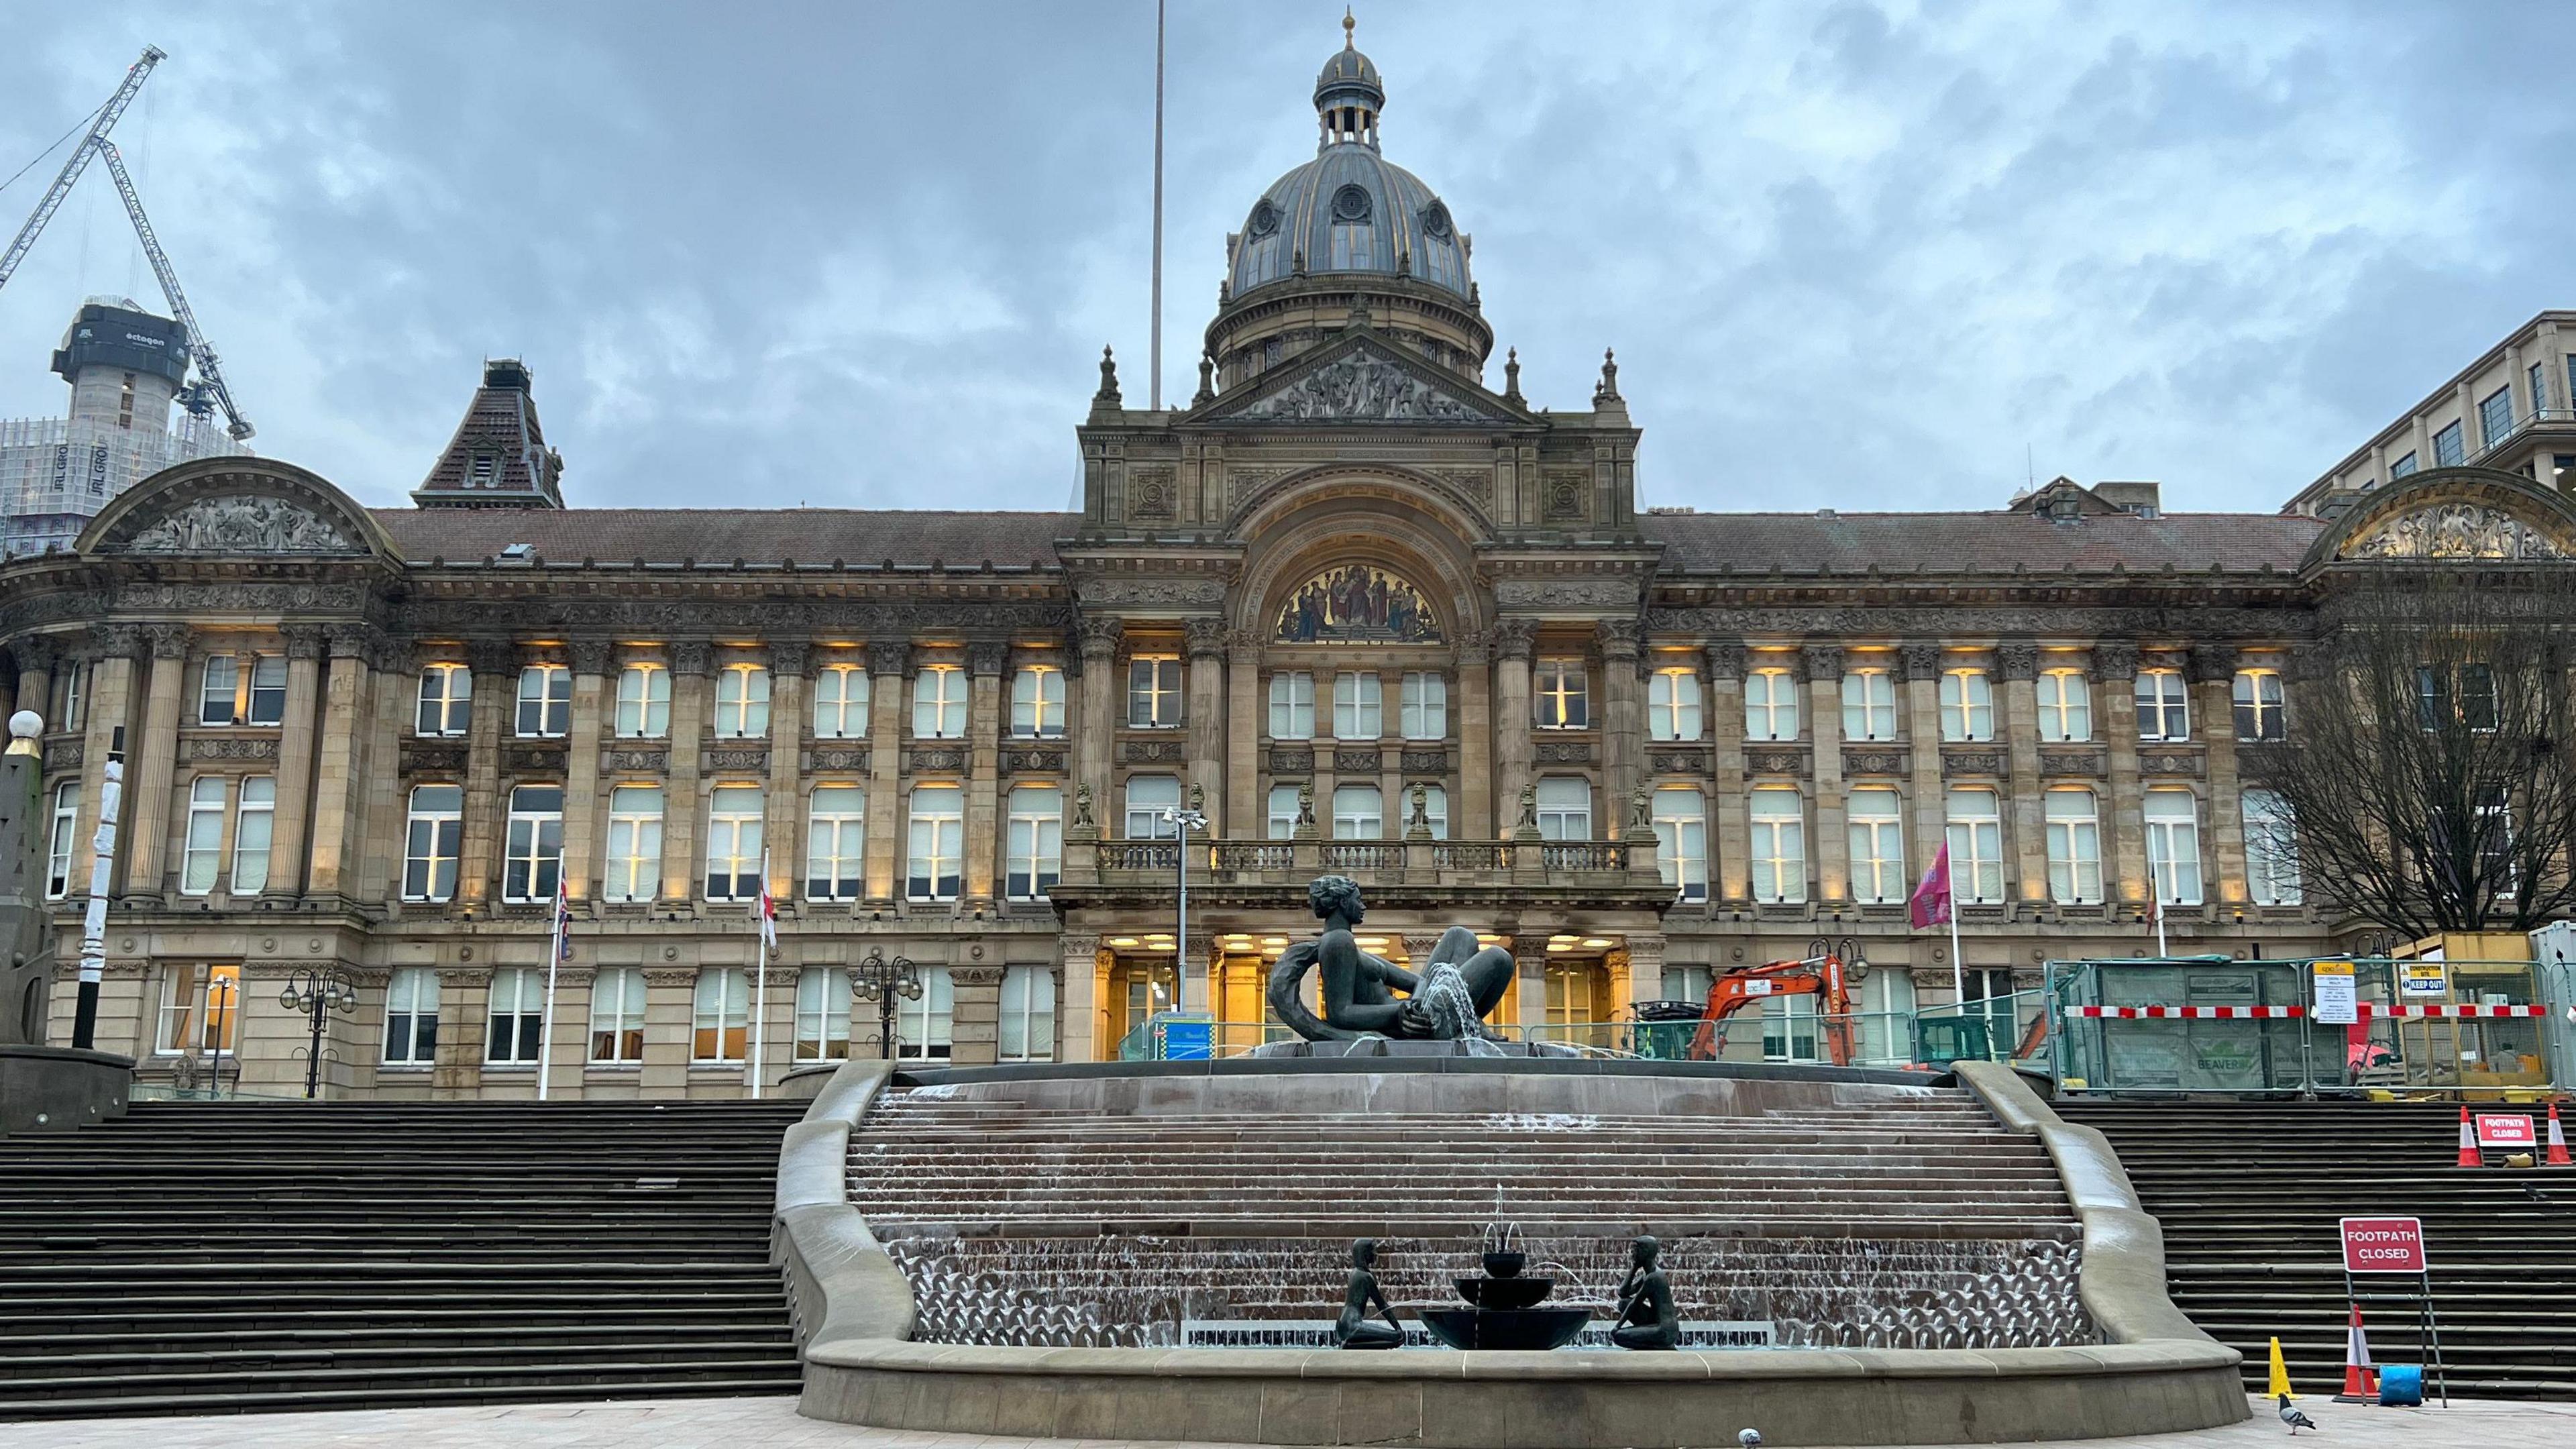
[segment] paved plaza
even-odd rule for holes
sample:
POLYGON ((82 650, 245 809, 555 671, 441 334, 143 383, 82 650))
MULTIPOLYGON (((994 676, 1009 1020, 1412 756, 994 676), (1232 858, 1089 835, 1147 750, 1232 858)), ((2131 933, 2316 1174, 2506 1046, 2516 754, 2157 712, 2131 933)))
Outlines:
MULTIPOLYGON (((482 1449, 713 1449, 755 1445, 767 1449, 1116 1449, 1127 1441, 1072 1441, 884 1431, 818 1422, 796 1416, 792 1397, 401 1409, 347 1413, 104 1420, 0 1425, 0 1449, 119 1449, 145 1443, 157 1449, 228 1449, 255 1444, 264 1449, 482 1449)), ((2458 1403, 2448 1410, 2363 1409, 2308 1397, 2299 1402, 2319 1425, 2318 1440, 2334 1449, 2529 1449, 2576 1444, 2576 1404, 2458 1403)), ((2238 1449, 2278 1443, 2287 1435, 2266 1402, 2253 1420, 2227 1428, 2161 1436, 2077 1441, 2088 1449, 2238 1449)), ((1727 1426, 1707 1438, 1711 1445, 1732 1444, 1737 1426, 1727 1426)))

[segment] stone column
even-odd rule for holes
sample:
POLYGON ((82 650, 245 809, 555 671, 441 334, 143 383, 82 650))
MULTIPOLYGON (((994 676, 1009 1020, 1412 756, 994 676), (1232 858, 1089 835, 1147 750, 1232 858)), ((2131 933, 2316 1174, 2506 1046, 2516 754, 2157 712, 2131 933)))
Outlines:
MULTIPOLYGON (((307 894, 326 898, 350 896, 349 869, 357 842, 354 828, 357 805, 364 797, 364 784, 358 777, 361 743, 358 735, 367 717, 368 654, 375 641, 363 626, 332 626, 328 632, 329 661, 323 694, 323 732, 317 763, 307 894)), ((475 704, 478 716, 485 707, 479 679, 475 704)), ((469 813, 463 827, 470 833, 473 818, 469 813)), ((460 897, 466 880, 460 875, 460 897)))
POLYGON ((1708 725, 1713 747, 1714 798, 1711 804, 1711 843, 1717 902, 1742 904, 1750 901, 1749 864, 1749 799, 1746 781, 1744 694, 1745 649, 1739 642, 1707 643, 1703 651, 1708 681, 1708 725))
POLYGON ((2209 842, 2203 846, 2203 901, 2240 903, 2246 899, 2246 862, 2238 765, 2238 742, 2233 721, 2233 681, 2240 662, 2234 647, 2194 645, 2191 656, 2194 677, 2198 684, 2206 744, 2207 774, 2203 824, 2209 842))
POLYGON ((897 897, 902 865, 899 828, 903 810, 900 787, 903 748, 905 683, 913 648, 906 640, 873 640, 867 648, 871 682, 869 725, 870 784, 867 805, 865 853, 866 904, 873 909, 892 910, 897 897))
POLYGON ((189 628, 179 624, 150 624, 142 630, 150 655, 142 735, 129 751, 127 768, 130 834, 119 841, 124 862, 124 895, 157 898, 163 891, 181 705, 189 642, 189 628))
POLYGON ((2091 655, 2091 675, 2096 693, 2096 715, 2107 735, 2107 797, 2100 801, 2098 813, 2105 868, 2104 897, 2109 905, 2141 905, 2149 896, 2143 851, 2138 719, 2134 691, 2140 660, 2134 642, 2097 641, 2091 655))
MULTIPOLYGON (((647 967, 643 1051, 638 1078, 639 1095, 645 1098, 678 1098, 687 1094, 691 1062, 694 989, 698 971, 693 965, 647 967)), ((676 717, 678 674, 674 671, 676 717)))
POLYGON ((1226 792, 1226 702, 1223 623, 1213 617, 1185 621, 1187 672, 1186 728, 1187 776, 1191 786, 1202 793, 1202 808, 1209 818, 1211 831, 1221 830, 1226 792))
POLYGON ((1533 624, 1529 620, 1507 619, 1496 626, 1496 643, 1493 734, 1496 758, 1497 836, 1512 835, 1521 796, 1533 783, 1534 753, 1532 699, 1533 624))
POLYGON ((1002 641, 977 641, 968 645, 967 658, 970 686, 968 733, 969 770, 964 805, 962 888, 965 908, 971 912, 991 912, 1001 895, 997 880, 1001 847, 999 779, 1000 739, 1006 725, 1002 683, 1010 646, 1002 641))
MULTIPOLYGON (((501 816, 499 756, 502 738, 513 730, 520 655, 517 646, 508 639, 468 640, 467 655, 473 678, 461 821, 457 900, 470 906, 490 898, 500 855, 501 816)), ((333 658, 335 682, 340 660, 333 658)))
POLYGON ((1631 1008, 1638 1002, 1662 999, 1667 939, 1662 932, 1629 932, 1624 939, 1629 961, 1629 997, 1618 1005, 1631 1008))
POLYGON ((1058 1060, 1068 1062, 1099 1061, 1101 1044, 1096 1042, 1101 1006, 1099 999, 1099 936, 1093 933, 1068 930, 1059 935, 1060 978, 1057 984, 1059 1049, 1058 1060))
POLYGON ((601 827, 607 804, 599 785, 602 741, 605 730, 607 680, 614 666, 614 646, 607 640, 575 640, 569 648, 573 673, 571 712, 567 744, 561 867, 568 899, 578 902, 591 899, 604 846, 601 827))
POLYGON ((1122 629, 1118 619, 1085 617, 1078 624, 1081 683, 1081 711, 1075 743, 1076 782, 1091 792, 1098 818, 1107 819, 1110 806, 1110 777, 1120 686, 1115 667, 1122 629))
POLYGON ((947 967, 953 991, 951 1061, 953 1065, 989 1065, 997 1060, 1000 985, 1006 968, 1000 965, 973 964, 947 967))
POLYGON ((1603 735, 1604 783, 1612 804, 1603 838, 1619 838, 1629 833, 1630 802, 1639 785, 1644 733, 1643 681, 1640 674, 1642 627, 1636 620, 1616 619, 1599 622, 1596 629, 1603 662, 1604 726, 1603 735))
POLYGON ((288 900, 301 894, 319 720, 320 671, 326 636, 319 625, 290 624, 284 627, 288 672, 277 769, 269 871, 263 897, 288 900))
POLYGON ((2014 643, 1998 649, 1998 664, 2003 683, 2002 726, 2008 772, 2005 800, 1999 802, 2011 830, 2010 844, 2018 900, 2026 907, 2041 905, 2049 900, 2039 762, 2036 687, 2038 649, 2033 645, 2014 643))
POLYGON ((353 747, 357 778, 367 783, 353 792, 351 808, 359 821, 353 867, 344 875, 343 895, 376 905, 398 896, 406 845, 407 795, 399 772, 400 742, 415 730, 419 668, 411 644, 377 635, 368 657, 368 685, 357 720, 358 738, 353 747))
POLYGON ((1830 904, 1847 903, 1851 898, 1849 850, 1841 750, 1840 688, 1846 653, 1840 644, 1809 644, 1801 650, 1807 685, 1807 712, 1812 751, 1816 859, 1820 901, 1830 904))
POLYGON ((1938 689, 1945 651, 1935 643, 1904 644, 1899 651, 1905 682, 1906 730, 1911 745, 1910 774, 1914 867, 1910 874, 1917 879, 1929 868, 1946 842, 1946 813, 1938 689))
POLYGON ((1228 635, 1225 667, 1227 708, 1225 725, 1226 761, 1224 801, 1226 808, 1220 838, 1258 840, 1265 834, 1265 807, 1260 786, 1261 764, 1259 742, 1266 714, 1259 666, 1261 639, 1254 631, 1234 631, 1228 635))
POLYGON ((808 690, 809 644, 808 640, 771 640, 769 650, 771 700, 769 753, 764 832, 769 859, 769 887, 776 900, 790 902, 802 899, 797 888, 803 872, 803 794, 801 786, 802 748, 810 706, 808 690))
MULTIPOLYGON (((695 902, 700 871, 699 824, 702 813, 700 770, 709 703, 710 645, 704 640, 676 640, 666 646, 671 686, 660 898, 666 902, 695 902)), ((648 1039, 648 1080, 651 1074, 648 1039)), ((685 1042, 681 1060, 685 1072, 685 1042)))
POLYGON ((35 711, 44 717, 48 733, 62 729, 67 722, 52 718, 51 683, 59 651, 56 641, 48 636, 27 636, 14 641, 10 647, 19 667, 14 698, 16 707, 35 711))
MULTIPOLYGON (((81 852, 96 835, 107 761, 121 747, 119 737, 131 710, 135 671, 133 656, 140 643, 140 630, 134 625, 101 625, 93 627, 87 649, 90 660, 90 699, 84 740, 81 789, 70 895, 84 900, 89 894, 90 865, 81 852)), ((124 817, 132 820, 129 792, 124 817)))
POLYGON ((1450 828, 1453 838, 1469 840, 1497 838, 1504 833, 1494 816, 1493 715, 1490 690, 1492 651, 1489 632, 1479 630, 1462 636, 1456 649, 1456 719, 1452 732, 1458 743, 1458 795, 1452 806, 1450 828))

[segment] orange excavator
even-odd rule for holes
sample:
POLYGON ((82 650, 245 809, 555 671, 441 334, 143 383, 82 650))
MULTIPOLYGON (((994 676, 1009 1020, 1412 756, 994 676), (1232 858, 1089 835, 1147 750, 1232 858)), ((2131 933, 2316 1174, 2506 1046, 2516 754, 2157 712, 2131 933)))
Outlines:
POLYGON ((1849 1065, 1854 1058, 1851 1002, 1845 976, 1844 954, 1858 955, 1853 943, 1846 941, 1837 949, 1818 939, 1805 959, 1777 961, 1732 969, 1714 980, 1686 1056, 1692 1060, 1716 1060, 1726 1019, 1745 1007, 1768 998, 1802 995, 1818 996, 1821 1033, 1829 1061, 1836 1066, 1849 1065))

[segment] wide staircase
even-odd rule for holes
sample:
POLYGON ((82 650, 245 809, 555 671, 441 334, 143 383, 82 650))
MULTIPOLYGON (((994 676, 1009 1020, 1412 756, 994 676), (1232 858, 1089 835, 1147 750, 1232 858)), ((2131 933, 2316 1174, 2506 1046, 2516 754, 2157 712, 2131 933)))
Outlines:
MULTIPOLYGON (((2077 1100, 2057 1104, 2062 1116, 2101 1129, 2116 1147, 2146 1207, 2163 1223, 2172 1298, 2203 1330, 2244 1353, 2248 1387, 2264 1387, 2268 1338, 2279 1335, 2293 1380, 2302 1391, 2332 1392, 2341 1386, 2348 1314, 2337 1221, 2344 1216, 2414 1216, 2423 1220, 2451 1392, 2470 1396, 2542 1398, 2576 1397, 2576 1171, 2457 1168, 2458 1108, 2434 1103, 2077 1100)), ((2413 1303, 2375 1296, 2413 1287, 2411 1276, 2358 1279, 2374 1358, 2381 1363, 2429 1362, 2417 1349, 2413 1303)))
POLYGON ((84 1131, 0 1138, 0 1419, 795 1392, 800 1374, 780 1277, 766 1257, 779 1143, 804 1103, 144 1103, 121 1120, 84 1131))

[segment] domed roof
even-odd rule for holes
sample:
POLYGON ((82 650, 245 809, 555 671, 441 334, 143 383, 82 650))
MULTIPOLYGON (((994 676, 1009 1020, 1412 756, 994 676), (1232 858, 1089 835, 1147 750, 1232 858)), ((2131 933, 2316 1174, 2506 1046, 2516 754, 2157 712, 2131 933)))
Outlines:
POLYGON ((1315 101, 1320 109, 1335 99, 1343 99, 1377 108, 1383 105, 1384 94, 1381 76, 1373 62, 1346 40, 1346 47, 1329 58, 1319 74, 1315 90, 1315 101))

